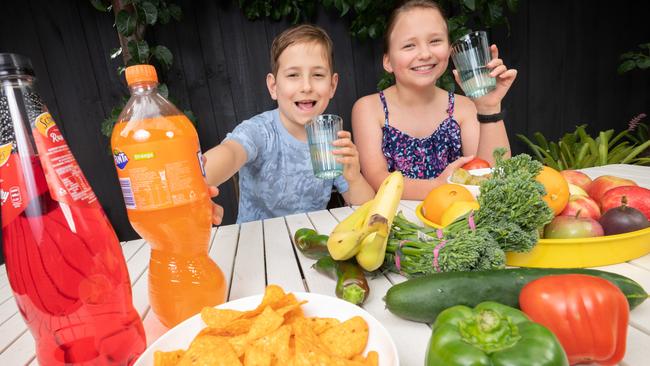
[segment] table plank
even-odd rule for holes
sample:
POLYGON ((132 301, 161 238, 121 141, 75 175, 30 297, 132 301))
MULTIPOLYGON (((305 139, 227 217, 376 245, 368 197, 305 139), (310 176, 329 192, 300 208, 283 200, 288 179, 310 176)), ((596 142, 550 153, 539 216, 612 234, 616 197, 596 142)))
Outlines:
POLYGON ((228 299, 234 266, 234 261, 236 254, 240 230, 240 225, 233 224, 213 229, 213 237, 210 248, 209 255, 212 258, 222 271, 224 275, 226 284, 226 297, 228 299))
POLYGON ((628 327, 628 333, 626 343, 626 351, 624 359, 620 364, 622 366, 636 366, 647 365, 650 358, 650 336, 632 327, 628 327))
POLYGON ((24 332, 7 348, 2 350, 0 354, 0 365, 24 365, 30 363, 35 356, 35 342, 30 332, 24 332))
MULTIPOLYGON (((383 298, 388 290, 393 285, 386 276, 380 274, 374 277, 368 277, 368 282, 370 289, 370 293, 368 298, 362 307, 377 319, 387 329, 396 345, 398 352, 401 365, 418 365, 423 364, 429 338, 432 330, 425 324, 407 321, 397 317, 388 311, 387 312, 383 298)), ((339 221, 344 219, 353 212, 352 208, 347 207, 330 210, 331 214, 339 221)), ((324 295, 332 296, 332 293, 324 295)))
POLYGON ((292 240, 293 235, 290 235, 287 225, 283 217, 263 220, 264 234, 264 246, 266 262, 267 283, 280 285, 286 292, 301 292, 306 291, 300 272, 300 267, 296 259, 296 253, 294 252, 292 240))
POLYGON ((255 221, 242 224, 240 230, 229 296, 229 300, 236 299, 263 293, 266 285, 266 281, 263 236, 263 226, 261 221, 255 221))
MULTIPOLYGON (((312 266, 316 261, 306 257, 300 252, 296 250, 296 256, 304 277, 306 290, 310 292, 324 294, 333 294, 335 290, 335 283, 330 279, 314 270, 312 266)), ((321 220, 329 221, 328 227, 332 224, 332 220, 335 224, 336 220, 330 215, 329 219, 323 213, 312 218, 306 214, 297 214, 284 217, 292 239, 297 230, 301 228, 312 228, 316 230, 320 233, 329 233, 331 231, 322 231, 318 228, 324 228, 321 220), (313 223, 313 219, 318 223, 318 227, 313 223)))

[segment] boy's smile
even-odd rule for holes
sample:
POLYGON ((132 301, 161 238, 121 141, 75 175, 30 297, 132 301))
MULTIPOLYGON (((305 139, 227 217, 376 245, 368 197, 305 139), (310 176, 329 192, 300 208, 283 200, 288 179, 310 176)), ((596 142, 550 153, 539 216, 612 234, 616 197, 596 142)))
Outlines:
POLYGON ((304 125, 314 117, 324 112, 330 100, 334 95, 338 80, 338 75, 333 73, 324 49, 321 45, 315 42, 303 42, 289 45, 281 54, 278 59, 278 68, 277 75, 267 74, 267 86, 272 98, 277 101, 282 123, 292 135, 300 140, 307 140, 304 125))

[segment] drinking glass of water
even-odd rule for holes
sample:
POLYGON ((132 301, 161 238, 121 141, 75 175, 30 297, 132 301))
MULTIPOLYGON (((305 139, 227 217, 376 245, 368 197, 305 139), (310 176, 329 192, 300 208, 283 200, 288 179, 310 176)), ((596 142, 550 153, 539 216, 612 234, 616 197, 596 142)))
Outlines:
POLYGON ((328 114, 324 114, 315 117, 305 125, 310 151, 312 165, 315 176, 322 179, 332 179, 342 174, 344 166, 336 161, 336 156, 331 152, 337 148, 332 145, 333 140, 338 139, 337 134, 342 128, 343 123, 342 118, 336 115, 328 114))
POLYGON ((478 31, 467 34, 453 43, 452 47, 451 56, 460 78, 461 83, 461 87, 467 96, 473 99, 478 98, 486 94, 495 89, 496 85, 496 79, 489 76, 490 71, 486 65, 491 60, 491 56, 486 32, 482 31, 478 31))

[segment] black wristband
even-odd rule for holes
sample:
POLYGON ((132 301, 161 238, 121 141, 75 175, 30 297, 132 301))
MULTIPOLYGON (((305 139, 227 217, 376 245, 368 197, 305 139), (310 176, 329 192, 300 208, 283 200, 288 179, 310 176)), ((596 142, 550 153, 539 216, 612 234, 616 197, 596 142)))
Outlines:
POLYGON ((505 109, 502 109, 500 113, 488 115, 477 114, 477 118, 480 123, 492 123, 500 121, 504 119, 506 114, 506 113, 505 109))

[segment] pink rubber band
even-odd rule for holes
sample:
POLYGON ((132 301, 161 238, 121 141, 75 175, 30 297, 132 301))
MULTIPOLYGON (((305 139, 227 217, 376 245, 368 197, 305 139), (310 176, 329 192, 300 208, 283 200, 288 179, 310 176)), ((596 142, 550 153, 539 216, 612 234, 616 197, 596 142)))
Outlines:
POLYGON ((439 253, 444 247, 446 243, 446 240, 442 240, 434 249, 433 251, 434 257, 433 262, 433 266, 436 272, 440 272, 438 261, 439 253))
POLYGON ((469 215, 468 220, 469 228, 474 231, 475 229, 476 231, 476 225, 474 219, 474 211, 472 210, 469 215))
POLYGON ((397 249, 396 248, 395 259, 395 265, 397 269, 397 270, 401 272, 401 248, 406 241, 407 240, 403 240, 399 242, 399 245, 397 249))

